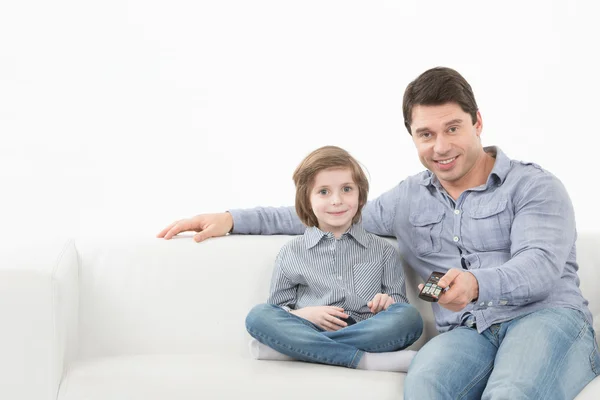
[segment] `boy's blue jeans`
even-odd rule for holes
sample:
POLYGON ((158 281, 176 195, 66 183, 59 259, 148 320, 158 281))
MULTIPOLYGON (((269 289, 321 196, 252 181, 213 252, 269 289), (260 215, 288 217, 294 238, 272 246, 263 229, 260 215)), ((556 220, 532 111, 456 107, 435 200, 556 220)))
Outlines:
POLYGON ((480 334, 472 327, 462 326, 437 336, 430 341, 418 352, 410 366, 405 382, 404 398, 408 400, 481 399, 544 399, 572 399, 592 380, 600 373, 600 359, 593 329, 581 312, 566 308, 548 308, 503 323, 495 324, 480 334))
POLYGON ((290 313, 278 306, 270 304, 261 304, 254 307, 249 313, 246 319, 246 327, 250 335, 262 343, 282 353, 298 360, 355 368, 365 352, 388 352, 402 349, 414 343, 421 336, 423 325, 422 318, 414 306, 404 303, 394 303, 385 310, 368 319, 335 331, 325 331, 308 321, 290 313))

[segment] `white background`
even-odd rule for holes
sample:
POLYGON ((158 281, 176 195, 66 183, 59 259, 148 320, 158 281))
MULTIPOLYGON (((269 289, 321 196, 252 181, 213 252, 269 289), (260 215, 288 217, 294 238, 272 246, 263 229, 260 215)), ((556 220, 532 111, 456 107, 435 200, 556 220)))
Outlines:
POLYGON ((230 208, 293 204, 294 190, 290 174, 308 152, 327 143, 342 146, 358 158, 371 173, 371 199, 422 169, 412 142, 403 125, 401 105, 404 87, 424 70, 439 65, 455 68, 472 84, 484 120, 483 144, 500 146, 511 158, 534 161, 560 177, 573 199, 579 231, 594 230, 600 222, 597 210, 598 114, 600 83, 598 4, 593 1, 283 1, 113 0, 97 1, 0 0, 0 201, 1 247, 16 241, 94 234, 153 236, 174 219, 230 208))

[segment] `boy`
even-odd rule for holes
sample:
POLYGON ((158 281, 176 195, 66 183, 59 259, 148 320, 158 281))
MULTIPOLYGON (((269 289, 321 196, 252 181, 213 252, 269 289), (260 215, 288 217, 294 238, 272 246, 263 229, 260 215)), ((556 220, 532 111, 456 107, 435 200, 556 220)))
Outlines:
POLYGON ((360 224, 361 210, 367 201, 368 181, 357 161, 343 149, 331 145, 314 150, 298 166, 293 176, 296 187, 296 211, 307 228, 304 234, 292 240, 282 248, 276 260, 268 303, 253 307, 246 319, 246 329, 257 340, 252 343, 256 359, 291 359, 369 370, 406 371, 414 355, 415 351, 400 351, 415 342, 422 333, 422 320, 417 310, 409 304, 405 294, 404 278, 401 263, 396 249, 382 238, 366 232, 360 224))

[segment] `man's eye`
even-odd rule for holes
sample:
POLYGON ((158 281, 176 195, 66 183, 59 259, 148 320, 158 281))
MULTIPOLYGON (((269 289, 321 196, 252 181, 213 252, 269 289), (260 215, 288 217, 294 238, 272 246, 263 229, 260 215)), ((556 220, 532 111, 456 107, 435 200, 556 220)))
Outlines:
POLYGON ((458 127, 454 126, 452 127, 451 127, 447 130, 451 133, 455 133, 458 129, 458 127))
POLYGON ((422 132, 420 135, 421 138, 427 139, 431 137, 431 133, 429 132, 422 132))

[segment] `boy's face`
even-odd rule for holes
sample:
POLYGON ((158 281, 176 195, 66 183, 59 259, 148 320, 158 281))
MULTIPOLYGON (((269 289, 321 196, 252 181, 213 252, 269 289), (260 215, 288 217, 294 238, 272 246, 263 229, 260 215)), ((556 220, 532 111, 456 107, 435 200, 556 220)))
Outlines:
POLYGON ((352 220, 357 213, 359 201, 359 190, 353 179, 351 169, 346 169, 332 168, 320 171, 315 177, 314 185, 310 193, 310 200, 312 209, 318 220, 320 229, 325 232, 331 232, 337 237, 339 237, 348 230, 352 224, 352 220))

